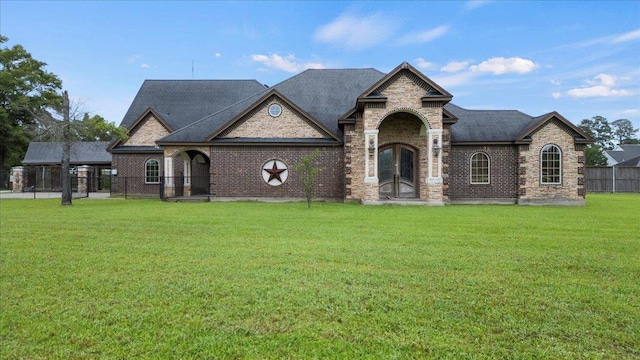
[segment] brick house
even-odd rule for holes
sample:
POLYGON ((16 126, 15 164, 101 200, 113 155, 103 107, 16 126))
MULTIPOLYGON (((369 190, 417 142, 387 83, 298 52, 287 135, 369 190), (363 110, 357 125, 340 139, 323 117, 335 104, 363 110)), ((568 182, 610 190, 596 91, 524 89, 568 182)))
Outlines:
POLYGON ((315 198, 345 201, 358 201, 365 204, 400 203, 441 205, 447 203, 505 203, 583 205, 585 200, 584 145, 593 141, 583 132, 556 112, 534 117, 513 110, 468 110, 451 103, 452 95, 406 62, 387 74, 371 69, 329 69, 307 70, 272 87, 250 80, 149 80, 144 82, 122 122, 130 130, 130 139, 109 146, 117 176, 128 178, 129 190, 141 195, 187 196, 206 195, 215 200, 234 199, 296 199, 305 197, 300 176, 294 165, 317 149, 316 166, 322 169, 316 180, 315 198))

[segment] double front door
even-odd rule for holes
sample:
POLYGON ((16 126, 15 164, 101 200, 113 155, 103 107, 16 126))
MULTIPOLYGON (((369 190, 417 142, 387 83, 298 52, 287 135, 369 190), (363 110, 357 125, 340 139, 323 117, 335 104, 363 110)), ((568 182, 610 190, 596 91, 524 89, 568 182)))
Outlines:
POLYGON ((415 150, 407 146, 397 144, 381 148, 379 154, 378 160, 379 192, 380 200, 399 198, 417 198, 416 167, 417 154, 415 150))

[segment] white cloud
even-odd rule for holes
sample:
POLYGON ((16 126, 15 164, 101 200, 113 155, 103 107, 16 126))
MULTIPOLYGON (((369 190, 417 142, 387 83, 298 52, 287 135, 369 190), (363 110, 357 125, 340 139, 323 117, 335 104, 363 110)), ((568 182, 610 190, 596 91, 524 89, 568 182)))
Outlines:
POLYGON ((612 87, 616 85, 617 79, 615 76, 602 73, 598 75, 592 80, 588 81, 589 84, 596 85, 601 85, 609 87, 612 87))
POLYGON ((463 61, 455 62, 455 61, 449 63, 441 68, 440 70, 444 72, 458 72, 467 69, 469 65, 469 61, 463 61))
POLYGON ((253 61, 261 63, 268 68, 272 68, 292 73, 297 73, 307 69, 322 69, 326 67, 320 63, 309 62, 305 63, 300 62, 295 56, 291 54, 285 57, 275 54, 266 55, 258 54, 254 54, 250 56, 253 61))
POLYGON ((621 89, 614 89, 618 84, 619 77, 612 75, 601 73, 596 76, 591 80, 586 81, 586 84, 592 86, 586 86, 572 89, 566 92, 569 96, 577 98, 600 97, 615 97, 630 96, 635 93, 632 91, 621 89))
POLYGON ((442 25, 433 29, 428 30, 420 32, 413 33, 403 36, 398 42, 403 45, 412 44, 416 44, 425 43, 429 42, 446 34, 449 30, 449 26, 442 25))
POLYGON ((561 97, 563 95, 559 92, 554 92, 553 94, 552 92, 552 97, 555 99, 557 99, 561 97))
POLYGON ((617 36, 613 38, 612 43, 618 43, 630 41, 638 39, 640 39, 640 29, 633 31, 620 35, 617 36))
POLYGON ((608 97, 629 96, 633 94, 629 91, 625 90, 620 90, 612 89, 609 87, 601 85, 598 85, 589 87, 572 89, 568 91, 567 94, 573 97, 579 98, 592 97, 608 97))
POLYGON ((139 66, 142 68, 150 68, 150 65, 146 64, 147 63, 143 63, 139 66))
POLYGON ((220 58, 222 56, 221 53, 217 52, 216 51, 215 56, 216 58, 220 58))
POLYGON ((558 80, 553 79, 549 81, 551 82, 550 83, 553 85, 557 86, 561 86, 563 84, 558 80))
POLYGON ((500 75, 510 73, 524 74, 533 71, 540 66, 531 60, 518 57, 505 58, 503 57, 495 57, 483 62, 478 65, 471 66, 469 69, 473 72, 489 72, 495 75, 500 75))
POLYGON ((428 70, 436 68, 437 65, 435 63, 429 62, 422 58, 418 58, 413 60, 415 61, 417 66, 422 69, 428 70))
POLYGON ((334 21, 319 28, 315 32, 314 37, 317 41, 334 44, 351 49, 359 50, 372 47, 387 40, 394 31, 397 26, 395 22, 381 12, 368 15, 359 15, 343 14, 334 21))
POLYGON ((458 86, 463 85, 470 85, 471 80, 478 74, 467 71, 461 72, 451 75, 442 76, 438 75, 434 75, 432 78, 437 84, 445 88, 458 86))

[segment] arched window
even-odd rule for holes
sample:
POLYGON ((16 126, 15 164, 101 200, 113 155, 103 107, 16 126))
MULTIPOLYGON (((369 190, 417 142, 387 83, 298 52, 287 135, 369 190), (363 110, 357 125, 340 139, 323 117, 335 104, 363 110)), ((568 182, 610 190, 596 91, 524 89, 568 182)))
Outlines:
POLYGON ((490 163, 489 158, 487 154, 481 152, 477 152, 472 155, 470 161, 470 180, 471 184, 489 184, 490 180, 490 163))
POLYGON ((155 184, 159 183, 159 164, 158 160, 154 159, 148 159, 145 164, 145 183, 150 184, 155 184))
POLYGON ((554 145, 545 145, 541 151, 540 164, 541 184, 561 184, 562 174, 562 167, 561 160, 562 156, 560 148, 554 145))

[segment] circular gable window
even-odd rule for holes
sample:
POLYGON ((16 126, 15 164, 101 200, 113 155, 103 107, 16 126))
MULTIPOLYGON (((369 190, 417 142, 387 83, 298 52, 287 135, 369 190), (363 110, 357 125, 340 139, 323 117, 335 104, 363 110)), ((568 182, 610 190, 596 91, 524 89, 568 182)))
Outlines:
POLYGON ((282 110, 280 105, 278 104, 271 104, 268 109, 269 114, 273 117, 277 117, 281 114, 282 110))

